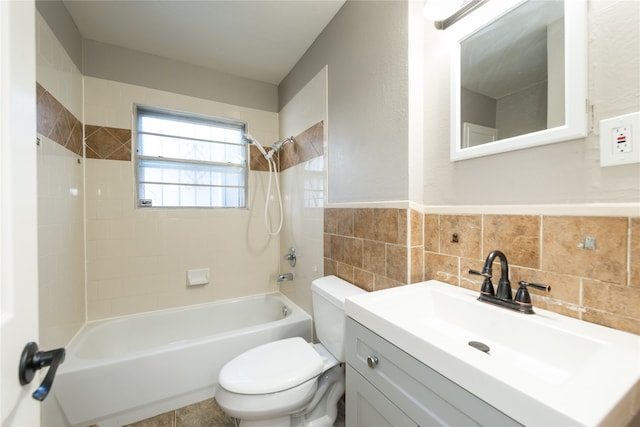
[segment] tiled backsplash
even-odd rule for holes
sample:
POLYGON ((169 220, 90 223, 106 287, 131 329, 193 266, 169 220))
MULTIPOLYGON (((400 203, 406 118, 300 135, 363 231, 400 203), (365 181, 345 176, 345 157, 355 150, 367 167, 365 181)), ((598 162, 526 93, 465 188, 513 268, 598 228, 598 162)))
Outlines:
POLYGON ((325 212, 324 225, 324 275, 334 274, 369 291, 378 290, 422 280, 422 239, 418 238, 422 230, 422 219, 417 212, 405 209, 385 208, 381 209, 367 208, 326 208, 325 212))
POLYGON ((520 215, 423 215, 412 210, 396 209, 365 209, 333 208, 325 210, 325 274, 335 274, 367 290, 376 290, 422 280, 435 279, 474 290, 480 290, 481 278, 467 274, 469 269, 481 269, 487 254, 494 249, 502 250, 509 260, 512 289, 521 280, 548 284, 553 288, 548 295, 532 289, 533 306, 603 325, 640 334, 640 218, 619 217, 520 215), (595 249, 584 248, 585 238, 595 238, 595 249), (412 225, 407 228, 407 217, 412 225))

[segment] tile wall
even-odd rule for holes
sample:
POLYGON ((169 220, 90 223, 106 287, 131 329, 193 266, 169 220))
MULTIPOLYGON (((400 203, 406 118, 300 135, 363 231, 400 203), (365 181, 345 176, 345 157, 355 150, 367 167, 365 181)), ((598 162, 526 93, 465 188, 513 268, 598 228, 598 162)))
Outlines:
POLYGON ((38 143, 37 152, 38 187, 38 243, 39 293, 39 345, 44 348, 55 348, 65 345, 85 322, 84 253, 84 234, 83 211, 84 198, 82 145, 82 78, 81 74, 40 15, 36 12, 37 57, 36 62, 36 97, 38 143))
POLYGON ((325 274, 335 274, 367 290, 376 290, 429 279, 435 279, 474 290, 480 290, 481 278, 467 274, 469 269, 481 269, 487 254, 495 249, 503 250, 509 260, 512 288, 521 280, 549 284, 553 289, 547 294, 531 289, 534 306, 613 328, 640 334, 640 217, 557 216, 537 215, 423 215, 413 210, 397 209, 359 209, 335 208, 325 210, 325 274), (584 237, 595 238, 595 250, 584 249, 584 237))
POLYGON ((186 209, 136 208, 135 203, 135 166, 131 160, 131 132, 134 105, 139 104, 238 120, 249 124, 254 136, 262 141, 276 141, 278 132, 278 118, 276 113, 236 106, 98 78, 85 77, 86 189, 87 265, 87 319, 92 320, 272 291, 276 289, 275 278, 278 272, 279 242, 266 233, 263 220, 264 194, 268 174, 255 171, 249 173, 249 209, 186 209), (210 268, 211 283, 198 287, 186 287, 186 270, 195 268, 210 268))

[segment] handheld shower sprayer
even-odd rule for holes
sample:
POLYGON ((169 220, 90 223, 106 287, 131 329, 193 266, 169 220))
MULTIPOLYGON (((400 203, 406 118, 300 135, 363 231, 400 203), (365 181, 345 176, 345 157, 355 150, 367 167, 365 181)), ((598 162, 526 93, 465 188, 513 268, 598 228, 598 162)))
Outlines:
POLYGON ((265 158, 269 166, 269 178, 266 197, 265 198, 265 206, 264 215, 265 225, 269 234, 276 235, 280 232, 283 224, 283 216, 284 218, 282 200, 275 162, 273 159, 273 155, 279 152, 285 145, 294 141, 293 137, 283 139, 274 143, 268 153, 258 141, 249 134, 247 132, 242 138, 243 143, 256 145, 255 146, 265 158), (271 226, 268 213, 268 205, 271 198, 271 190, 272 176, 275 175, 276 190, 277 190, 279 206, 280 218, 278 227, 274 230, 271 226))
POLYGON ((255 145, 262 155, 266 157, 268 155, 266 151, 262 145, 248 133, 246 133, 242 138, 243 143, 245 143, 251 145, 251 144, 255 145))

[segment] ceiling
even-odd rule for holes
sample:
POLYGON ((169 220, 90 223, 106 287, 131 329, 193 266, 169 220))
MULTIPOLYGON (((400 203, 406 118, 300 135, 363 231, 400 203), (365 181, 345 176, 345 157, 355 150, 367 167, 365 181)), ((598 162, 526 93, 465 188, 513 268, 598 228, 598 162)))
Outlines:
POLYGON ((341 7, 346 0, 212 0, 204 1, 180 0, 176 1, 64 0, 64 4, 78 28, 83 38, 160 56, 230 74, 278 85, 294 66, 341 7))

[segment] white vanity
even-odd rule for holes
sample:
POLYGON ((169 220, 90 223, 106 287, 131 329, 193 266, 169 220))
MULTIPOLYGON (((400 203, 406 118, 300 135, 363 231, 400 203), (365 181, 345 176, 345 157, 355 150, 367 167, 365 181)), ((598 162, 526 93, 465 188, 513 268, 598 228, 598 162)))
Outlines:
POLYGON ((348 317, 347 334, 347 405, 346 424, 350 426, 471 425, 564 425, 626 425, 640 409, 640 336, 610 329, 539 309, 531 316, 477 301, 478 293, 434 280, 357 296, 347 300, 345 310, 348 317))

